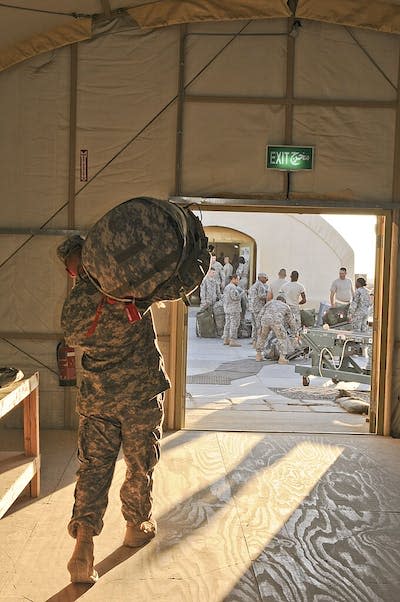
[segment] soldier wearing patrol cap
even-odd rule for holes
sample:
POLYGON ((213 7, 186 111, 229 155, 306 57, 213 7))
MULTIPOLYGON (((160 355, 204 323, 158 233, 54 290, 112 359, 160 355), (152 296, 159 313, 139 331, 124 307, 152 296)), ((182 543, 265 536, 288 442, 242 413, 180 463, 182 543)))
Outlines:
POLYGON ((79 236, 73 236, 58 246, 57 255, 64 263, 69 274, 76 278, 74 287, 63 305, 61 322, 67 344, 82 349, 82 375, 77 405, 79 415, 78 448, 79 467, 75 492, 75 502, 68 528, 70 535, 77 540, 73 554, 68 564, 72 582, 93 583, 99 578, 94 568, 93 537, 101 532, 111 483, 118 454, 122 445, 127 468, 126 477, 121 489, 122 513, 127 523, 124 545, 131 547, 141 546, 156 535, 156 523, 152 515, 152 474, 160 454, 160 443, 163 414, 163 392, 171 386, 164 371, 162 357, 157 345, 149 301, 139 306, 107 297, 83 268, 81 258, 84 239, 79 236))

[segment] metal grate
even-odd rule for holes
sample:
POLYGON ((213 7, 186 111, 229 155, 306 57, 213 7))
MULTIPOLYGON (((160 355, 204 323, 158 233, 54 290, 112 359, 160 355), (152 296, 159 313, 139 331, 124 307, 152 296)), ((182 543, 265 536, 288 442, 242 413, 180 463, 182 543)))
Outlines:
POLYGON ((195 375, 187 376, 187 384, 200 384, 221 385, 229 385, 232 379, 228 375, 216 374, 214 371, 209 373, 199 374, 195 375))

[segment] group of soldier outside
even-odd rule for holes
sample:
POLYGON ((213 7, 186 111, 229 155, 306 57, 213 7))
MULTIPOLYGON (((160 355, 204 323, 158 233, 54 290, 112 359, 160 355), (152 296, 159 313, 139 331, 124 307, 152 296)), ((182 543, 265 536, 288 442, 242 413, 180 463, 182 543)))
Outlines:
MULTIPOLYGON (((223 257, 223 264, 213 254, 209 271, 203 280, 200 289, 200 308, 203 310, 223 307, 225 321, 222 337, 223 344, 232 347, 239 347, 238 332, 248 310, 251 317, 251 342, 256 352, 256 361, 267 359, 277 359, 279 364, 286 364, 291 353, 300 347, 300 335, 302 328, 301 310, 307 299, 305 286, 299 281, 299 272, 293 269, 288 280, 286 268, 280 269, 276 278, 270 282, 265 272, 259 272, 256 280, 249 288, 249 264, 242 255, 238 259, 238 264, 235 272, 229 257, 223 257)), ((371 309, 371 297, 364 278, 358 276, 354 287, 345 267, 340 267, 339 277, 332 282, 330 289, 330 308, 342 307, 346 313, 348 324, 347 328, 359 332, 368 330, 368 320, 371 309)))

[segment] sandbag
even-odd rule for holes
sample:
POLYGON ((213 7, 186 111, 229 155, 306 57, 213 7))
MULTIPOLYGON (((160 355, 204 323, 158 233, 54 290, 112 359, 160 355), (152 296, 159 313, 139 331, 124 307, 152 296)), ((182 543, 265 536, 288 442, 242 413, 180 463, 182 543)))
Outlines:
POLYGON ((208 241, 200 221, 188 208, 177 206, 170 202, 147 197, 137 197, 124 202, 112 209, 96 222, 87 235, 82 252, 83 268, 107 296, 118 298, 130 298, 153 301, 177 299, 189 294, 198 287, 209 268, 210 256, 208 249, 208 241))

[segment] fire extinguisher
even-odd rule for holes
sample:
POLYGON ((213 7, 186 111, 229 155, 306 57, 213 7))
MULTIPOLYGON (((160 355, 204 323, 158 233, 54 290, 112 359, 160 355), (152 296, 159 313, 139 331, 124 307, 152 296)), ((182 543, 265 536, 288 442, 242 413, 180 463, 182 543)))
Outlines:
POLYGON ((59 376, 59 386, 75 386, 77 383, 76 374, 75 351, 73 347, 68 346, 64 339, 57 344, 57 360, 59 376))

